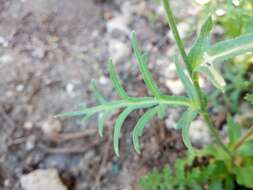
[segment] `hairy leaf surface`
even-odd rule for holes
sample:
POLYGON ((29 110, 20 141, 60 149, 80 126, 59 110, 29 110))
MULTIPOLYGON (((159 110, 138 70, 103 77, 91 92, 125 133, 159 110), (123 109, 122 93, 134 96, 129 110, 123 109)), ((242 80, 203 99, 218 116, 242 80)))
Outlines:
POLYGON ((188 96, 192 98, 192 99, 196 97, 196 94, 195 89, 191 80, 184 72, 184 70, 180 63, 179 62, 177 57, 175 57, 175 59, 176 71, 181 81, 184 86, 185 89, 188 96))
POLYGON ((203 73, 207 78, 215 87, 223 92, 225 91, 225 89, 226 83, 224 79, 221 75, 213 66, 214 65, 207 65, 205 66, 199 66, 198 68, 199 72, 203 73))
POLYGON ((91 88, 94 94, 99 102, 100 103, 105 103, 106 101, 106 99, 98 89, 96 85, 96 81, 94 80, 92 80, 91 83, 91 88))
POLYGON ((120 114, 115 123, 114 130, 113 142, 115 154, 118 156, 119 156, 119 144, 120 134, 121 128, 124 122, 127 117, 135 108, 131 107, 126 108, 121 114, 120 114))
POLYGON ((189 109, 187 110, 186 110, 178 122, 177 127, 175 128, 180 129, 182 129, 182 135, 183 141, 187 148, 191 151, 193 150, 193 148, 191 144, 191 141, 189 135, 189 130, 191 122, 194 120, 197 115, 197 112, 193 110, 189 109))
POLYGON ((147 63, 148 59, 147 54, 142 54, 141 50, 139 49, 136 37, 136 34, 133 32, 132 31, 131 38, 132 46, 134 50, 135 55, 139 66, 139 68, 143 77, 144 81, 147 86, 147 87, 153 95, 157 98, 159 98, 161 93, 160 92, 159 88, 158 88, 153 79, 152 76, 147 67, 147 63))
POLYGON ((106 120, 110 118, 113 114, 115 111, 116 110, 109 110, 109 111, 101 113, 100 115, 99 113, 98 122, 98 131, 100 136, 102 137, 103 135, 104 127, 106 120))
POLYGON ((129 98, 126 92, 120 82, 116 72, 115 69, 114 64, 113 66, 112 60, 109 60, 108 67, 109 65, 109 71, 110 77, 112 81, 114 87, 119 96, 123 99, 127 99, 129 98))
POLYGON ((188 55, 189 62, 193 65, 193 69, 194 68, 199 64, 202 62, 204 53, 207 48, 208 48, 209 44, 209 35, 211 31, 213 26, 212 18, 211 16, 207 16, 209 17, 204 21, 203 25, 202 25, 197 38, 188 55))
POLYGON ((207 51, 205 55, 205 62, 207 62, 211 63, 215 61, 223 61, 241 54, 248 52, 252 52, 253 50, 253 33, 249 33, 249 34, 242 35, 236 38, 219 42, 210 47, 207 51))
POLYGON ((145 126, 157 113, 159 109, 158 110, 158 106, 153 108, 152 108, 145 112, 142 116, 138 121, 135 127, 134 126, 133 135, 133 141, 134 147, 137 153, 140 153, 140 150, 139 137, 142 136, 143 130, 145 126))

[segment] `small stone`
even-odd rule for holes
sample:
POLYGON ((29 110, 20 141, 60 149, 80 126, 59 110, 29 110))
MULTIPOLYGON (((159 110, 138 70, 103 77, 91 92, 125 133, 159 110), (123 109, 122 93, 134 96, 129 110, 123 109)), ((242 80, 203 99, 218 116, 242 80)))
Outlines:
POLYGON ((198 119, 194 121, 191 124, 189 131, 189 135, 193 144, 197 146, 203 147, 211 142, 211 137, 209 129, 204 121, 198 119))
POLYGON ((164 8, 162 4, 161 4, 157 6, 156 5, 155 10, 156 14, 161 18, 162 18, 163 21, 166 21, 164 12, 164 8))
POLYGON ((134 14, 135 8, 135 7, 132 3, 128 1, 124 1, 120 9, 121 9, 121 13, 126 16, 130 16, 134 14))
POLYGON ((19 92, 22 92, 24 89, 24 85, 20 84, 16 86, 16 90, 19 92))
POLYGON ((196 2, 197 3, 201 5, 205 5, 205 4, 209 3, 210 0, 195 0, 196 2))
POLYGON ((9 90, 9 91, 6 92, 6 96, 10 98, 14 96, 15 93, 14 92, 9 90))
POLYGON ((238 0, 232 0, 232 1, 235 6, 239 6, 240 5, 240 1, 238 0))
POLYGON ((103 85, 104 85, 108 84, 109 80, 107 77, 103 76, 102 75, 99 79, 99 83, 103 85))
POLYGON ((176 68, 175 64, 173 63, 169 64, 168 65, 163 71, 166 77, 166 78, 171 79, 175 79, 177 77, 176 68))
POLYGON ((56 133, 61 131, 62 127, 61 123, 60 122, 60 121, 54 118, 51 118, 49 119, 43 123, 41 127, 42 131, 46 134, 56 133))
POLYGON ((45 50, 42 48, 37 48, 32 52, 32 56, 36 58, 41 59, 45 56, 45 50))
POLYGON ((224 9, 217 9, 215 12, 217 16, 224 16, 226 12, 225 11, 224 9))
MULTIPOLYGON (((181 37, 182 38, 186 38, 188 33, 189 33, 190 29, 190 25, 189 24, 185 22, 182 22, 177 25, 177 26, 179 34, 181 37)), ((169 38, 172 40, 174 40, 174 36, 171 30, 170 30, 168 34, 169 38)))
POLYGON ((213 28, 213 32, 215 35, 219 35, 219 36, 223 35, 225 31, 224 32, 224 28, 218 25, 217 25, 213 28))
POLYGON ((122 31, 123 32, 127 34, 131 33, 130 32, 130 30, 128 26, 132 19, 130 16, 116 15, 116 16, 108 21, 107 22, 106 27, 108 32, 111 33, 116 30, 122 31))
POLYGON ((13 62, 13 57, 12 57, 9 55, 4 55, 0 57, 0 64, 3 63, 1 64, 5 64, 13 62))
POLYGON ((66 88, 66 90, 69 94, 73 93, 74 88, 74 84, 70 83, 69 82, 66 86, 65 90, 66 88))
POLYGON ((56 169, 50 169, 44 170, 38 169, 40 170, 36 170, 26 175, 21 176, 20 180, 22 188, 25 190, 67 190, 67 187, 64 185, 63 184, 60 179, 58 173, 56 169))
POLYGON ((176 129, 177 124, 179 117, 179 112, 178 110, 174 111, 176 110, 169 110, 169 113, 167 114, 168 116, 165 121, 165 125, 168 130, 172 129, 176 129))
POLYGON ((25 122, 23 127, 25 128, 23 129, 31 130, 33 128, 33 124, 34 123, 27 121, 25 122))
POLYGON ((110 56, 112 59, 113 63, 115 63, 116 64, 121 62, 125 60, 130 56, 131 52, 130 48, 124 43, 120 41, 113 39, 112 38, 109 42, 109 50, 110 56))
POLYGON ((148 16, 150 14, 150 10, 148 9, 147 2, 143 1, 141 2, 140 2, 137 8, 137 14, 141 16, 148 16))
POLYGON ((34 136, 29 136, 29 137, 26 142, 25 147, 27 151, 28 151, 32 150, 35 146, 36 137, 34 136))
POLYGON ((4 186, 7 187, 11 187, 11 180, 10 179, 6 179, 5 181, 4 179, 4 186))
POLYGON ((199 84, 201 88, 207 87, 206 86, 207 84, 205 80, 202 76, 199 76, 199 84))
POLYGON ((9 43, 4 37, 0 36, 0 45, 4 47, 6 47, 10 44, 9 43))
POLYGON ((178 95, 183 93, 184 91, 184 87, 182 83, 179 79, 167 79, 165 83, 168 88, 170 89, 173 94, 178 95))

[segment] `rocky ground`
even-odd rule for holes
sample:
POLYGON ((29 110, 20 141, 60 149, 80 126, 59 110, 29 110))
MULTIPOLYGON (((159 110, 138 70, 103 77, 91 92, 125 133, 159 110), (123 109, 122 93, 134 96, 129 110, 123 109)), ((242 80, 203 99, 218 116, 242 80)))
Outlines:
MULTIPOLYGON (((168 110, 168 115, 165 121, 153 120, 148 127, 142 139, 143 151, 140 157, 134 153, 131 140, 130 132, 141 112, 135 112, 126 122, 123 128, 121 143, 121 155, 118 159, 114 154, 112 148, 112 128, 114 119, 106 123, 106 133, 103 139, 97 136, 97 124, 96 119, 83 123, 79 118, 61 119, 55 119, 53 115, 66 111, 74 110, 80 105, 95 105, 95 100, 89 85, 91 78, 96 79, 99 87, 107 98, 113 99, 117 98, 108 77, 107 60, 112 57, 122 81, 129 94, 133 96, 142 96, 148 93, 140 76, 131 48, 129 37, 130 31, 135 30, 142 49, 150 53, 150 61, 149 66, 160 88, 168 94, 183 94, 182 86, 175 74, 175 69, 170 58, 175 52, 176 48, 165 20, 163 10, 158 2, 153 1, 135 0, 106 0, 77 0, 73 1, 65 0, 0 0, 0 119, 1 123, 0 132, 0 189, 30 190, 34 189, 41 190, 79 190, 83 189, 123 190, 138 189, 138 179, 152 168, 159 167, 172 162, 184 153, 184 147, 181 142, 180 134, 173 129, 174 125, 180 114, 180 110, 168 110), (51 184, 51 187, 41 188, 44 184, 51 184), (36 187, 36 180, 42 185, 36 187)), ((179 23, 180 32, 187 40, 186 44, 191 41, 195 30, 191 27, 195 22, 194 17, 198 10, 187 0, 182 1, 172 1, 179 23)), ((199 134, 192 133, 197 143, 208 143, 208 133, 204 130, 199 136, 207 135, 204 142, 198 142, 199 134)), ((203 125, 200 120, 195 126, 203 125)))

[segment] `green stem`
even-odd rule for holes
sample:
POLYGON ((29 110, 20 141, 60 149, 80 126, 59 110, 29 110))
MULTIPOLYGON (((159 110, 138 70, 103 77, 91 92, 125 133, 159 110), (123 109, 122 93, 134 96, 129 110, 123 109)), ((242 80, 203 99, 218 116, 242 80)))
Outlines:
POLYGON ((163 4, 166 12, 167 18, 167 20, 174 36, 178 47, 181 55, 183 59, 186 64, 187 69, 190 75, 192 72, 192 67, 188 60, 187 55, 185 51, 184 45, 180 37, 179 33, 177 29, 175 18, 172 11, 169 1, 170 0, 163 0, 163 4))
POLYGON ((250 127, 250 128, 245 134, 235 145, 233 149, 234 149, 235 152, 238 148, 239 149, 240 146, 243 145, 246 140, 248 140, 248 138, 250 138, 253 134, 253 126, 250 127))
POLYGON ((232 157, 230 151, 222 141, 220 136, 218 132, 214 126, 213 122, 211 119, 207 110, 208 109, 206 100, 204 97, 199 84, 199 77, 198 72, 194 71, 191 64, 188 59, 183 42, 182 41, 177 28, 175 18, 171 8, 169 0, 163 0, 164 9, 165 9, 167 17, 167 20, 174 36, 181 55, 183 59, 186 66, 188 72, 193 82, 197 95, 197 99, 199 103, 201 111, 202 114, 204 119, 217 142, 226 153, 231 157, 232 157))
POLYGON ((212 133, 216 140, 216 141, 220 146, 228 155, 231 159, 232 157, 232 155, 230 151, 222 141, 220 137, 219 133, 215 127, 214 126, 213 122, 210 117, 208 113, 209 112, 206 112, 202 113, 202 115, 204 119, 208 126, 208 127, 212 133))

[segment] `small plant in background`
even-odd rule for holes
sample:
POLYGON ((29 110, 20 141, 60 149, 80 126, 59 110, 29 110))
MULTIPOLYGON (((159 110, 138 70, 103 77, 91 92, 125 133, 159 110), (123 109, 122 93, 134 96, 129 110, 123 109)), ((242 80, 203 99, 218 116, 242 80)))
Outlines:
POLYGON ((217 89, 213 90, 209 98, 213 103, 213 107, 221 111, 227 111, 227 110, 231 113, 239 113, 240 111, 240 102, 242 98, 243 95, 248 92, 253 88, 253 81, 252 79, 246 80, 251 76, 247 76, 248 70, 243 67, 244 61, 240 64, 235 64, 228 62, 223 68, 223 76, 227 84, 225 88, 224 93, 222 93, 218 90, 217 89), (224 105, 225 102, 225 107, 224 105))
MULTIPOLYGON (((148 55, 140 50, 137 41, 135 32, 131 33, 131 39, 132 45, 137 62, 144 81, 152 96, 148 97, 129 97, 127 93, 121 84, 111 60, 108 63, 110 77, 114 87, 120 99, 113 101, 108 101, 97 88, 93 80, 92 85, 93 91, 98 101, 98 105, 93 107, 82 109, 78 111, 60 114, 59 116, 84 116, 85 120, 98 113, 99 113, 98 122, 99 135, 103 136, 104 125, 105 121, 110 118, 117 109, 124 109, 115 121, 113 139, 113 143, 114 151, 118 157, 120 153, 119 146, 121 129, 124 122, 130 113, 137 109, 144 109, 148 110, 140 117, 133 130, 132 137, 134 147, 137 153, 141 152, 139 140, 143 133, 145 125, 155 116, 161 118, 165 117, 166 109, 171 106, 183 106, 185 110, 177 125, 177 129, 182 130, 182 136, 184 143, 190 152, 185 159, 178 159, 174 167, 175 175, 169 167, 165 168, 162 173, 155 171, 149 176, 142 179, 141 183, 144 189, 184 189, 188 188, 197 189, 201 189, 207 185, 211 189, 233 189, 236 183, 244 187, 253 188, 253 175, 248 175, 248 173, 253 173, 253 162, 252 143, 253 126, 249 131, 244 134, 241 133, 241 127, 233 121, 232 117, 228 116, 228 130, 229 142, 225 144, 214 125, 209 112, 208 105, 209 98, 201 89, 199 83, 199 74, 202 73, 220 92, 224 93, 226 88, 226 83, 222 75, 215 69, 215 63, 223 61, 248 52, 253 51, 253 33, 244 34, 238 37, 211 45, 209 39, 213 24, 212 17, 209 15, 202 25, 195 42, 189 52, 187 53, 176 26, 176 22, 168 0, 163 0, 163 4, 169 24, 176 41, 185 69, 180 63, 178 57, 175 58, 176 71, 186 91, 186 96, 180 96, 166 95, 160 91, 154 81, 150 72, 147 67, 148 61, 148 55), (191 123, 197 116, 201 116, 207 124, 215 139, 215 144, 209 146, 200 150, 195 149, 191 144, 189 136, 189 128, 191 123), (208 160, 205 162, 200 160, 204 158, 208 160), (194 162, 199 162, 196 167, 194 162)), ((248 95, 247 99, 252 101, 252 95, 248 95)))
MULTIPOLYGON (((247 53, 230 60, 224 67, 222 65, 223 72, 223 76, 227 84, 225 88, 225 93, 223 94, 216 90, 213 91, 210 97, 210 101, 212 101, 215 108, 218 108, 222 111, 228 111, 232 113, 236 113, 240 112, 239 107, 240 101, 245 94, 246 93, 251 91, 253 83, 253 80, 249 74, 251 70, 253 61, 253 53, 247 53), (225 103, 225 107, 220 105, 225 103)), ((203 9, 201 13, 202 17, 206 15, 209 10, 213 10, 214 20, 216 24, 224 29, 224 36, 236 37, 245 34, 253 32, 253 1, 249 0, 244 0, 240 1, 234 0, 213 0, 203 6, 203 9)))
POLYGON ((162 189, 166 190, 183 189, 189 189, 200 190, 208 186, 208 190, 223 190, 245 189, 242 187, 246 187, 249 189, 253 189, 253 182, 252 178, 253 168, 253 139, 252 137, 248 139, 248 135, 252 135, 252 129, 245 134, 242 134, 242 128, 239 123, 235 123, 231 116, 227 116, 227 120, 229 141, 227 147, 234 152, 233 159, 230 159, 221 148, 214 145, 209 145, 203 149, 197 150, 195 155, 189 154, 185 157, 177 160, 173 169, 167 166, 160 172, 155 169, 147 176, 141 178, 141 186, 147 190, 151 189, 154 190, 162 189))
POLYGON ((253 32, 252 19, 253 21, 253 1, 251 0, 213 0, 208 2, 203 9, 203 13, 205 16, 205 13, 210 11, 206 11, 211 9, 214 10, 216 17, 215 16, 215 21, 217 24, 222 26, 225 30, 225 32, 226 36, 235 37, 239 36, 239 35, 253 32))

